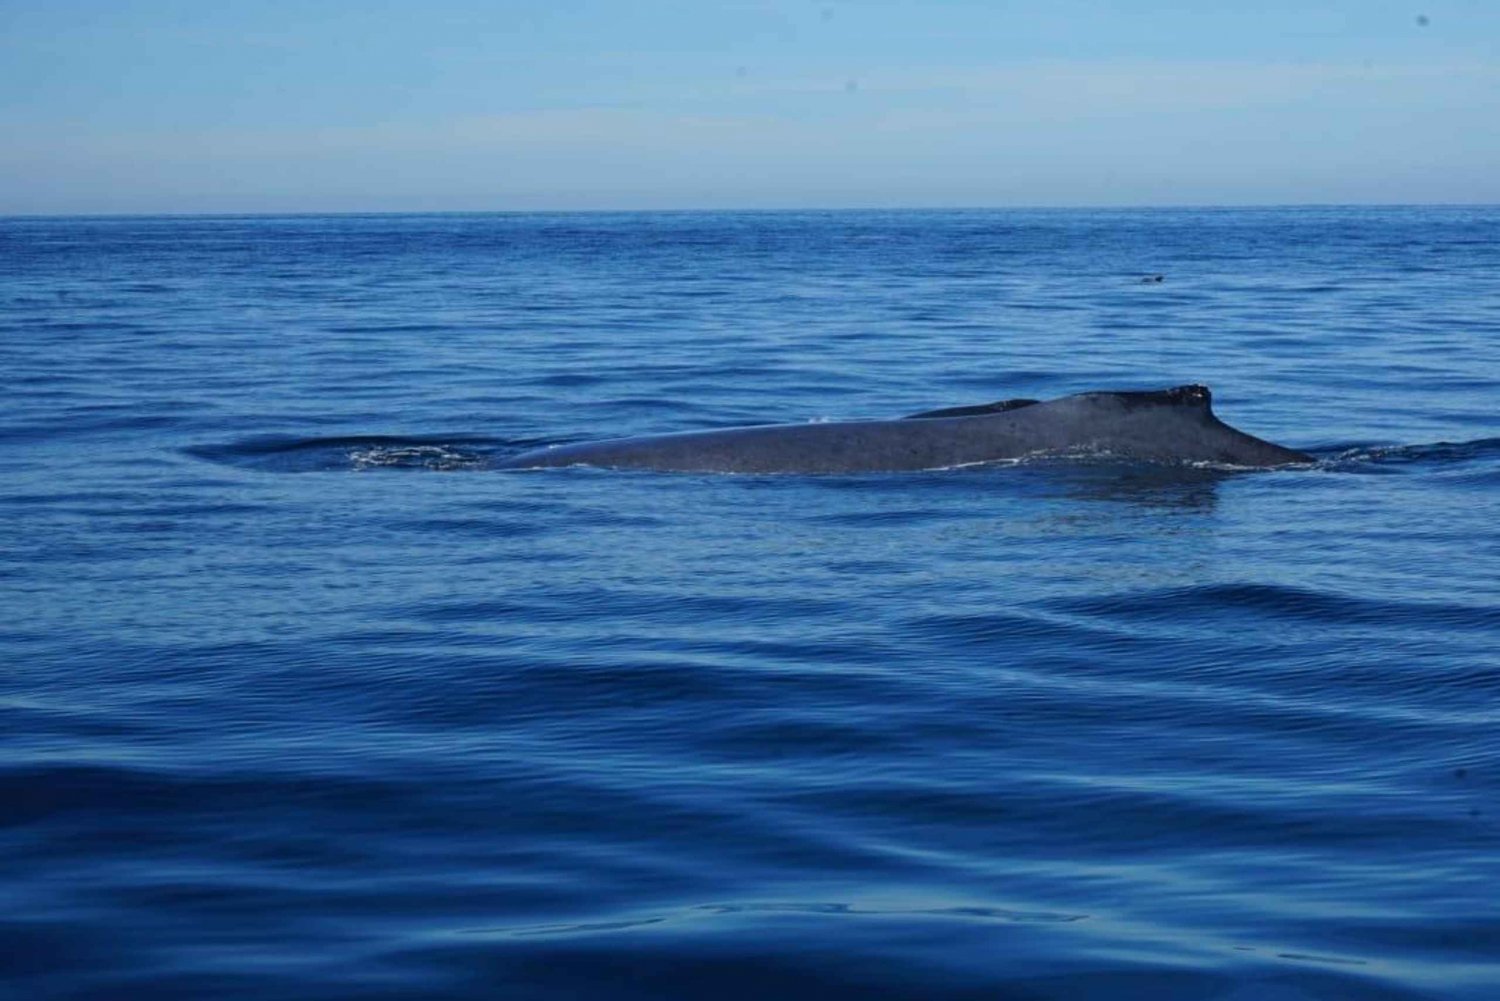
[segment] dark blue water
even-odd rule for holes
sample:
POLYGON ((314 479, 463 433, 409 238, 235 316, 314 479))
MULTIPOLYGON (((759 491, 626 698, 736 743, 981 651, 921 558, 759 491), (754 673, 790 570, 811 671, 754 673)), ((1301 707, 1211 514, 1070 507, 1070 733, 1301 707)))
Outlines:
POLYGON ((8 998, 1494 999, 1500 984, 1500 208, 1205 211, 586 215, 0 220, 0 994, 8 998), (1227 422, 1320 456, 1317 466, 1251 474, 1097 461, 845 478, 495 470, 496 459, 547 442, 758 422, 891 416, 961 402, 1206 382, 1227 422))

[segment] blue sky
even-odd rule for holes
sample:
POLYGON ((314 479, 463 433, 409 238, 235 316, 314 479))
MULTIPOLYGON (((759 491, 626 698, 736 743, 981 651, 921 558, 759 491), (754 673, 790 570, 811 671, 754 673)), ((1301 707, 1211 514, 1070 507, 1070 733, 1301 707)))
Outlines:
POLYGON ((564 209, 1500 202, 1500 2, 1467 0, 1404 3, 1184 2, 785 0, 710 2, 275 0, 211 3, 176 0, 0 0, 0 213, 372 211, 564 209))

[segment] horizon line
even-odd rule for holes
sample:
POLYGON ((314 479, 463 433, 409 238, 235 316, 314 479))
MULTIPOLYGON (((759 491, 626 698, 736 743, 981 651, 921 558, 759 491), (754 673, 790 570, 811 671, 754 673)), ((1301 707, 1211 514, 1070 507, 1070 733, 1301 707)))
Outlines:
POLYGON ((843 214, 882 212, 908 213, 1049 212, 1084 211, 1208 211, 1316 209, 1386 209, 1409 208, 1446 209, 1500 208, 1500 202, 1431 201, 1353 202, 1311 201, 1307 202, 1178 203, 1102 204, 1098 203, 1060 204, 1052 203, 966 206, 918 205, 719 207, 630 208, 429 209, 380 209, 221 211, 0 212, 0 220, 33 219, 190 219, 328 217, 597 215, 789 214, 806 213, 843 214))

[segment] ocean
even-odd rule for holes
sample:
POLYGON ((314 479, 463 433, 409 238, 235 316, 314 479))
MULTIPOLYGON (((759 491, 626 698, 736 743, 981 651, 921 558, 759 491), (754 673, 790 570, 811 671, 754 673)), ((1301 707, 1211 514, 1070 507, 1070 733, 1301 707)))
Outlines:
POLYGON ((1494 999, 1500 984, 1500 207, 41 218, 0 218, 0 998, 11 999, 1089 999, 1494 999), (1224 421, 1317 456, 1313 465, 1257 472, 1086 459, 896 474, 797 476, 496 469, 503 457, 550 443, 745 424, 890 417, 959 403, 1206 383, 1224 421))

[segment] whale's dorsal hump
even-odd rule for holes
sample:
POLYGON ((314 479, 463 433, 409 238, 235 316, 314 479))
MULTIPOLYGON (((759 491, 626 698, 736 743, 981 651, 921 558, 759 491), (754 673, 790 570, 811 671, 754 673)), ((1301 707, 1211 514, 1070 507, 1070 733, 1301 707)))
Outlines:
POLYGON ((1010 399, 990 403, 946 408, 910 414, 905 419, 919 419, 980 416, 1004 412, 1036 404, 1038 400, 1028 399, 1010 399))
MULTIPOLYGON (((1107 400, 1119 403, 1126 408, 1171 406, 1211 413, 1211 394, 1208 387, 1198 384, 1190 384, 1162 390, 1138 391, 1099 391, 1080 394, 1081 399, 1107 400)), ((1038 404, 1037 399, 1017 398, 988 403, 937 409, 907 415, 906 419, 948 418, 982 416, 1006 412, 1038 404)))
POLYGON ((1208 387, 1200 384, 1189 384, 1162 390, 1144 391, 1110 391, 1083 394, 1084 398, 1114 399, 1129 409, 1150 406, 1165 406, 1180 407, 1210 413, 1212 396, 1208 387))

